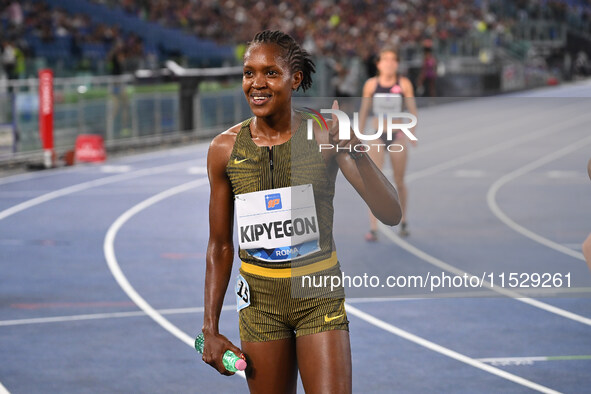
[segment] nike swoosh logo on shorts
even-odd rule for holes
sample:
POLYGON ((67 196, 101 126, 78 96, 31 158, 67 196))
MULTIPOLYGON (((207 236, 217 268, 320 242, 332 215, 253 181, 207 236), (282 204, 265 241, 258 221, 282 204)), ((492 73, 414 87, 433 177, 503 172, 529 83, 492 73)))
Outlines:
POLYGON ((343 314, 338 315, 333 317, 328 317, 328 315, 325 315, 324 319, 327 323, 332 321, 345 315, 343 314))

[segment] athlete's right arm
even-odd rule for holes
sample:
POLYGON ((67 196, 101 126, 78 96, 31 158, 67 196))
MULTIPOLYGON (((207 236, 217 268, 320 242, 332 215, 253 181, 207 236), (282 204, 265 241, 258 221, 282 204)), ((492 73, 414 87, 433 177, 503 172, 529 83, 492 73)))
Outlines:
POLYGON ((231 186, 225 171, 226 165, 230 157, 234 140, 231 135, 224 133, 214 138, 209 149, 207 161, 207 168, 210 186, 209 221, 209 238, 206 256, 206 266, 204 304, 204 321, 202 329, 204 336, 203 360, 224 375, 233 375, 222 365, 222 358, 225 351, 229 349, 239 356, 241 355, 241 350, 230 342, 227 338, 219 333, 219 321, 221 310, 231 273, 234 255, 233 236, 233 199, 231 186))

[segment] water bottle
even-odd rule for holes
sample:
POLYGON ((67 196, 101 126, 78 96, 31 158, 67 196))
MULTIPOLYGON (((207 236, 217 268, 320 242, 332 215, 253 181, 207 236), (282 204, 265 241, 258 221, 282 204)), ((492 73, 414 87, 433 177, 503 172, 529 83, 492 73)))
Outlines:
MULTIPOLYGON (((233 351, 227 350, 224 354, 222 360, 225 367, 228 371, 232 372, 241 371, 245 370, 247 365, 246 361, 239 357, 235 355, 233 351)), ((201 355, 203 352, 204 340, 203 333, 200 333, 195 340, 195 348, 201 355)))

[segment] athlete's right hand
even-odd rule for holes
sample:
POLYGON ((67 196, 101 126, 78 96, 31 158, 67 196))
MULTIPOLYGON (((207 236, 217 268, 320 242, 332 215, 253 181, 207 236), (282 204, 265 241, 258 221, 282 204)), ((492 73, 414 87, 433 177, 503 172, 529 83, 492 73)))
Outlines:
POLYGON ((222 360, 224 354, 227 350, 231 350, 238 356, 245 359, 245 357, 241 350, 229 341, 225 336, 218 333, 208 333, 204 332, 204 345, 202 359, 214 368, 221 374, 228 376, 234 375, 234 373, 227 370, 224 366, 222 360))

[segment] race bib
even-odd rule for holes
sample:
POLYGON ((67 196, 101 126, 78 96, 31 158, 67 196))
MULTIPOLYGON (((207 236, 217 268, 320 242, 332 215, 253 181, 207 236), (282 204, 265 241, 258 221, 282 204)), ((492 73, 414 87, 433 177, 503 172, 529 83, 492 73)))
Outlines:
POLYGON ((235 289, 237 304, 237 312, 249 306, 250 304, 250 289, 247 281, 239 274, 237 278, 235 289))
POLYGON ((316 210, 312 184, 274 189, 237 195, 235 201, 237 215, 239 246, 252 256, 264 261, 277 262, 298 259, 319 250, 319 225, 316 210))
POLYGON ((398 112, 402 111, 403 98, 400 94, 386 93, 376 93, 373 97, 373 111, 375 115, 391 113, 398 112))

